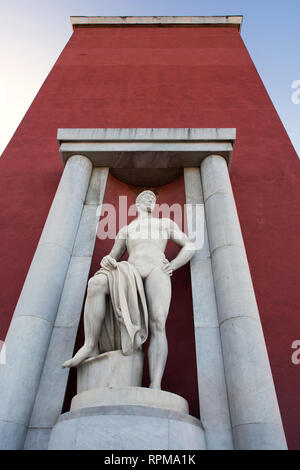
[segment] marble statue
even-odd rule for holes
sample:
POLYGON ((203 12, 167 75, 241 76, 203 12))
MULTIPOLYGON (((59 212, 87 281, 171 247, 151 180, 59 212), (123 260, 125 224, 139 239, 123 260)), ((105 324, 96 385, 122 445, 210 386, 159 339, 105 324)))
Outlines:
POLYGON ((196 250, 195 246, 170 218, 154 218, 152 214, 156 201, 156 196, 152 191, 146 190, 139 194, 136 200, 136 205, 138 216, 131 223, 120 230, 110 253, 101 260, 101 268, 89 281, 84 313, 84 324, 85 342, 73 358, 64 363, 63 367, 76 367, 86 359, 96 356, 101 352, 121 349, 124 354, 130 354, 139 348, 146 341, 149 327, 150 337, 148 354, 150 381, 150 388, 160 389, 168 352, 168 346, 165 328, 171 297, 171 277, 174 271, 189 262, 196 250), (168 239, 172 240, 182 248, 177 256, 169 263, 164 254, 168 239), (127 249, 129 257, 127 261, 118 262, 127 249))

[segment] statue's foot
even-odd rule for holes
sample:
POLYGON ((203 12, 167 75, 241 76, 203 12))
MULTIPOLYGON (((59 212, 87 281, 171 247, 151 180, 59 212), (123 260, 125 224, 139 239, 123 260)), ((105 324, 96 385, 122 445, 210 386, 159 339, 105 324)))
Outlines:
POLYGON ((73 360, 76 358, 72 358, 72 359, 66 361, 62 364, 62 368, 68 368, 75 367, 77 364, 78 366, 77 361, 73 360))
POLYGON ((78 366, 78 365, 86 359, 90 358, 91 357, 97 356, 99 353, 98 347, 96 348, 88 348, 84 346, 76 353, 74 357, 69 360, 65 361, 62 365, 62 368, 69 368, 78 366))

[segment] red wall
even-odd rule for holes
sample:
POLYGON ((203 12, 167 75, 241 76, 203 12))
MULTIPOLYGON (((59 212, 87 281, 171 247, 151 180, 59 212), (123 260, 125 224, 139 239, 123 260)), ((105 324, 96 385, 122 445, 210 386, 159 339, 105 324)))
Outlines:
POLYGON ((236 28, 218 27, 78 27, 48 77, 1 158, 0 188, 1 238, 0 254, 1 278, 1 323, 0 340, 5 335, 62 171, 56 138, 57 127, 237 127, 237 137, 231 170, 231 177, 264 330, 281 411, 290 448, 300 448, 300 367, 291 363, 291 343, 300 336, 298 273, 297 269, 300 263, 299 236, 299 163, 295 152, 259 77, 236 28))

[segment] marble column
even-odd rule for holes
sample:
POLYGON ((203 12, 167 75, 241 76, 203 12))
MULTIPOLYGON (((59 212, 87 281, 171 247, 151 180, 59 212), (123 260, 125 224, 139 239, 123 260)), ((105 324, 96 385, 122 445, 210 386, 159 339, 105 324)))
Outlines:
POLYGON ((92 164, 88 158, 80 155, 70 157, 66 165, 34 256, 15 310, 5 342, 6 346, 6 365, 0 367, 0 449, 18 449, 23 448, 26 432, 36 395, 45 358, 48 348, 61 297, 74 243, 76 238, 86 195, 92 171, 92 164))
POLYGON ((203 193, 199 168, 184 168, 184 174, 186 201, 186 212, 189 236, 196 245, 197 250, 190 263, 193 303, 195 340, 200 416, 205 433, 206 445, 208 450, 229 450, 233 448, 231 427, 225 379, 217 309, 212 271, 211 260, 204 209, 203 193))
POLYGON ((226 162, 224 158, 218 155, 210 155, 200 164, 209 241, 221 337, 226 382, 235 450, 236 449, 250 450, 255 449, 286 449, 286 443, 262 329, 238 217, 231 186, 226 162))

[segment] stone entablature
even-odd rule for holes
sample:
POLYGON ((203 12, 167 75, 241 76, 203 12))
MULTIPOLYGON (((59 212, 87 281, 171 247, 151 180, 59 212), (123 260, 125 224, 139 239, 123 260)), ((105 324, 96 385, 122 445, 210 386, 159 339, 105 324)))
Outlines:
POLYGON ((203 159, 212 154, 218 154, 226 159, 228 166, 230 166, 234 142, 236 137, 236 128, 122 128, 86 129, 59 129, 57 134, 63 165, 73 155, 80 154, 90 159, 95 167, 109 167, 114 176, 129 184, 145 186, 154 186, 166 184, 182 174, 183 168, 189 168, 199 167, 203 159))

